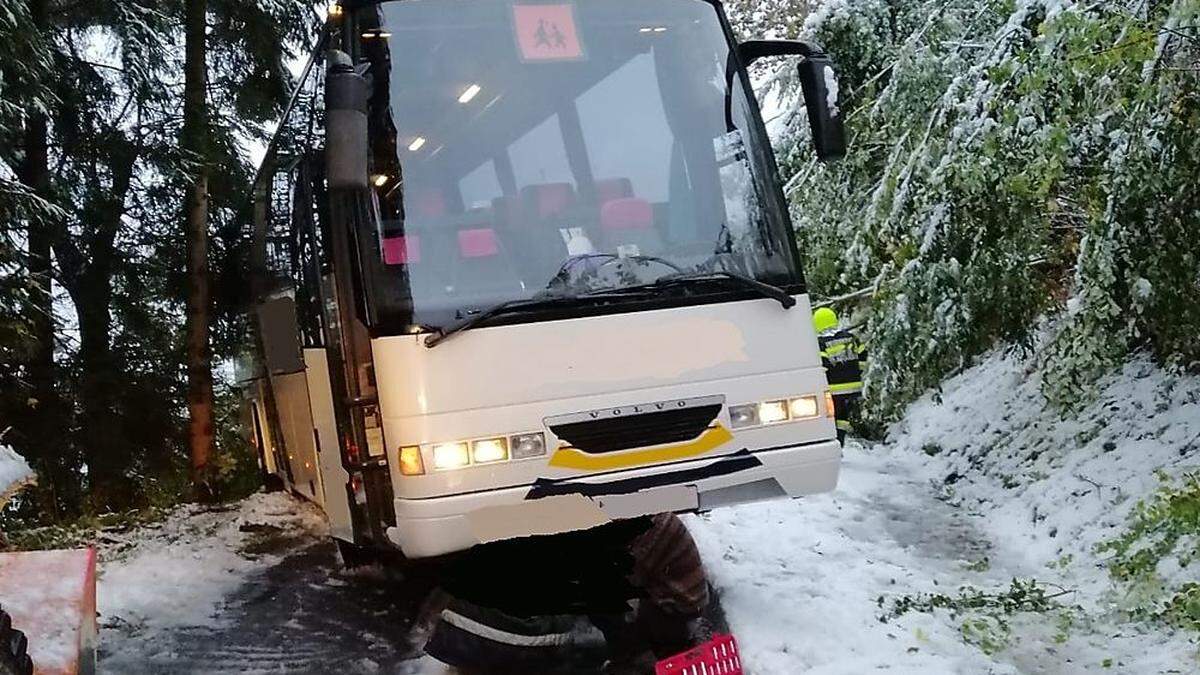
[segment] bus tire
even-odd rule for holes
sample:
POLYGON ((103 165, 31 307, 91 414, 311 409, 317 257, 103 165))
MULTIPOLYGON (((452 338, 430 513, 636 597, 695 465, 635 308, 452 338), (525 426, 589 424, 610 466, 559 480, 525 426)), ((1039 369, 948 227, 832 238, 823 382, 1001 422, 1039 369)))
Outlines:
POLYGON ((33 665, 27 651, 28 644, 26 636, 20 631, 13 629, 10 616, 0 608, 0 675, 32 675, 33 665))

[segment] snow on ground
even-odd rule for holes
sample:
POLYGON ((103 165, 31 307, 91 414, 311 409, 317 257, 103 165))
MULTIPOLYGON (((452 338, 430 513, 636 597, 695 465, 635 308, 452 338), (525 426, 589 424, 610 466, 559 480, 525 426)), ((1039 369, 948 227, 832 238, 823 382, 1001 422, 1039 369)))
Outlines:
POLYGON ((9 447, 4 445, 0 445, 0 505, 3 505, 12 492, 18 489, 29 481, 33 479, 34 473, 24 458, 9 447))
POLYGON ((969 373, 947 381, 941 406, 928 397, 917 403, 893 433, 897 452, 909 455, 936 454, 935 459, 924 466, 923 476, 944 484, 952 501, 987 517, 990 533, 1004 549, 1018 553, 1025 566, 1038 569, 1067 560, 1068 581, 1085 591, 1084 599, 1098 599, 1107 587, 1107 576, 1092 573, 1098 561, 1093 551, 1097 544, 1120 534, 1134 505, 1161 485, 1158 471, 1177 478, 1183 471, 1200 469, 1200 376, 1173 376, 1143 359, 1134 360, 1104 382, 1098 399, 1067 421, 1041 407, 1039 375, 1018 358, 997 355, 969 373))
MULTIPOLYGON (((1174 376, 1138 359, 1108 380, 1094 403, 1066 421, 1042 406, 1038 376, 1023 360, 998 354, 944 384, 940 398, 919 400, 882 445, 849 444, 840 487, 834 494, 733 508, 688 518, 752 675, 849 674, 885 669, 895 673, 1200 673, 1197 645, 1185 635, 1123 622, 1113 610, 1117 598, 1095 544, 1118 535, 1132 506, 1158 486, 1157 470, 1173 475, 1195 468, 1200 444, 1200 377, 1174 376), (961 587, 1004 592, 1014 578, 1039 580, 1064 607, 1007 618, 1012 632, 990 654, 963 636, 964 617, 944 611, 885 617, 897 598, 925 593, 956 595, 961 587)), ((351 611, 336 591, 353 578, 336 577, 328 553, 316 556, 303 576, 294 557, 289 568, 281 559, 326 537, 323 521, 313 508, 281 494, 258 494, 238 505, 215 509, 186 506, 162 523, 107 544, 102 551, 99 597, 104 651, 138 650, 124 662, 186 663, 179 636, 205 625, 204 635, 240 635, 243 625, 222 626, 232 613, 259 623, 278 599, 251 602, 247 611, 247 588, 286 589, 294 606, 270 633, 268 646, 235 645, 221 653, 228 661, 245 652, 261 671, 277 658, 295 658, 293 640, 325 639, 308 658, 329 658, 328 645, 341 649, 376 628, 403 632, 405 611, 389 610, 388 589, 344 630, 330 628, 351 611), (270 546, 271 533, 302 533, 289 544, 270 546), (294 577, 303 588, 287 589, 294 577)), ((427 658, 392 662, 396 673, 442 675, 451 671, 427 658)), ((377 640, 384 652, 360 649, 363 665, 381 663, 403 636, 377 640)), ((373 672, 348 661, 344 672, 373 672)), ((351 598, 365 598, 366 588, 348 591, 351 598)))
POLYGON ((377 568, 345 571, 315 506, 282 493, 256 495, 239 504, 213 508, 183 507, 159 527, 139 529, 106 543, 100 588, 101 623, 99 672, 120 675, 127 673, 342 673, 348 674, 413 673, 422 667, 420 647, 409 638, 431 589, 431 581, 385 573, 377 568))
POLYGON ((1157 470, 1173 474, 1196 464, 1200 442, 1200 378, 1174 376, 1137 360, 1106 382, 1100 398, 1068 422, 1043 409, 1037 376, 1019 359, 997 354, 945 384, 939 404, 931 395, 914 405, 886 443, 867 448, 850 444, 838 492, 795 502, 773 502, 723 510, 688 520, 743 650, 748 673, 766 675, 778 673, 847 674, 882 669, 900 673, 1186 673, 1200 669, 1196 644, 1184 636, 1120 622, 1112 611, 1111 583, 1093 546, 1119 533, 1132 506, 1158 486, 1157 470), (1006 591, 1012 578, 1032 579, 1066 591, 1057 601, 1084 608, 1080 613, 1025 614, 1014 617, 1008 646, 990 656, 962 639, 963 620, 941 610, 934 614, 915 613, 880 621, 894 598, 920 593, 956 594, 963 585, 993 592, 1006 591))
MULTIPOLYGON (((283 493, 258 493, 235 505, 224 507, 183 506, 161 523, 137 531, 130 540, 111 540, 101 550, 97 599, 100 625, 132 627, 136 632, 161 631, 185 625, 212 625, 220 622, 223 601, 251 575, 279 562, 280 556, 269 552, 259 553, 251 548, 262 529, 278 528, 281 532, 319 534, 325 531, 324 520, 314 508, 283 493)), ((102 641, 117 639, 118 633, 102 634, 102 641)))
POLYGON ((931 617, 917 616, 907 625, 885 625, 878 620, 877 598, 883 594, 932 590, 934 579, 954 574, 960 555, 954 547, 973 548, 972 532, 953 531, 948 522, 932 520, 927 487, 913 482, 903 465, 853 449, 848 453, 838 493, 795 502, 773 502, 721 510, 689 521, 732 628, 739 641, 748 673, 855 673, 882 668, 904 673, 985 672, 991 660, 959 641, 953 628, 931 617), (936 531, 945 536, 927 537, 936 531))

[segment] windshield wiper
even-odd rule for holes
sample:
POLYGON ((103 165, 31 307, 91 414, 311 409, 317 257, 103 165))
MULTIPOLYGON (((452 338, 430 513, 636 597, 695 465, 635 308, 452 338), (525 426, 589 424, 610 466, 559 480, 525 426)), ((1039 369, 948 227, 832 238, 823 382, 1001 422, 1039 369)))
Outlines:
POLYGON ((642 263, 657 263, 676 270, 676 275, 683 274, 682 269, 666 259, 652 256, 621 256, 610 254, 588 254, 570 258, 564 262, 545 290, 531 298, 507 301, 479 311, 461 319, 443 328, 437 328, 434 333, 425 338, 425 347, 432 348, 458 333, 475 328, 490 320, 499 316, 577 300, 581 298, 600 298, 617 297, 631 293, 622 293, 622 289, 604 289, 604 292, 588 293, 572 293, 554 288, 556 282, 561 282, 568 277, 573 266, 584 260, 595 259, 603 260, 602 266, 618 261, 627 259, 642 263))
MULTIPOLYGON (((542 292, 532 298, 507 301, 479 311, 442 328, 436 328, 433 333, 425 337, 424 343, 427 348, 433 348, 457 334, 477 327, 497 317, 556 305, 573 303, 584 297, 597 297, 601 294, 583 294, 577 295, 542 292)), ((607 297, 624 295, 618 289, 612 289, 611 294, 603 294, 607 297)))
POLYGON ((587 294, 583 297, 592 297, 611 294, 626 294, 639 290, 657 289, 672 286, 685 286, 700 282, 724 280, 732 281, 765 297, 778 301, 784 309, 790 309, 797 304, 795 298, 784 289, 735 272, 721 271, 706 271, 667 275, 647 284, 606 290, 587 294))
POLYGON ((533 299, 521 299, 503 302, 461 319, 443 328, 439 328, 432 334, 425 338, 424 343, 427 348, 433 348, 456 334, 474 328, 494 318, 505 314, 518 312, 557 301, 562 298, 537 298, 533 299))
POLYGON ((765 297, 776 300, 786 309, 790 309, 796 305, 796 300, 784 289, 740 274, 724 271, 674 274, 668 275, 648 284, 600 290, 581 294, 559 294, 543 293, 530 299, 521 299, 504 302, 480 311, 436 331, 425 338, 424 343, 427 348, 433 348, 457 334, 477 327, 499 316, 586 299, 600 299, 636 295, 647 290, 718 280, 732 281, 765 297))

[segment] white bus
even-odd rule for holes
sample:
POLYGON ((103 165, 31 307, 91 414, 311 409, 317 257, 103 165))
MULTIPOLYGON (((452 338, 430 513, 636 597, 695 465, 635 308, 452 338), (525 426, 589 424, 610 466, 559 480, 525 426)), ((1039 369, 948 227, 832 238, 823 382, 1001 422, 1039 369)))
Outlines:
POLYGON ((796 244, 775 161, 746 67, 760 56, 796 55, 817 153, 823 160, 843 154, 832 63, 817 47, 787 40, 737 43, 719 1, 703 0, 399 0, 345 3, 334 11, 260 173, 254 242, 255 344, 244 378, 248 426, 268 472, 323 507, 347 557, 368 548, 398 550, 409 559, 437 557, 497 541, 586 530, 617 520, 665 512, 701 512, 734 504, 820 493, 836 487, 841 455, 796 244))

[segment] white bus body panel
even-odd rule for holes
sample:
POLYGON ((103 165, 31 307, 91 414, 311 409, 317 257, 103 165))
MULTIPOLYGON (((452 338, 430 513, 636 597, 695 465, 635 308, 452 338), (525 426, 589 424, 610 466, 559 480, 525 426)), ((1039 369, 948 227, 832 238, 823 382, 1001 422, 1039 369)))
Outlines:
POLYGON ((272 375, 270 379, 274 395, 279 425, 291 471, 292 483, 291 488, 317 504, 322 504, 322 496, 318 484, 319 480, 312 413, 310 405, 307 376, 304 372, 272 375))
MULTIPOLYGON (((703 469, 748 449, 759 464, 745 470, 589 500, 599 511, 560 509, 577 515, 546 526, 559 532, 594 525, 597 517, 618 518, 672 511, 696 511, 732 503, 829 491, 836 486, 841 453, 823 397, 827 387, 806 295, 790 311, 767 299, 477 329, 463 333, 433 349, 425 348, 422 336, 387 337, 373 341, 373 357, 396 500, 397 525, 392 537, 409 557, 427 557, 463 549, 479 543, 523 534, 495 531, 494 509, 505 509, 506 521, 530 522, 529 534, 545 534, 547 507, 529 499, 531 486, 538 481, 614 482, 703 469), (589 471, 550 465, 559 444, 544 420, 562 415, 713 396, 725 397, 717 424, 731 430, 728 406, 817 394, 823 415, 816 419, 734 431, 730 441, 682 461, 623 466, 616 470, 589 471), (425 476, 400 476, 397 449, 536 431, 547 434, 548 456, 435 472, 430 449, 424 449, 425 476)), ((611 454, 635 456, 645 449, 611 454)))
MULTIPOLYGON (((547 535, 587 528, 597 525, 591 513, 546 498, 547 507, 557 512, 551 519, 541 509, 540 500, 529 501, 527 486, 431 499, 396 499, 397 526, 389 531, 389 536, 409 558, 431 557, 465 549, 483 543, 521 536, 547 535), (502 522, 519 525, 525 530, 519 533, 497 529, 489 514, 503 515, 502 522), (548 522, 550 526, 543 529, 536 527, 548 522)), ((835 439, 815 445, 755 453, 763 466, 726 476, 699 480, 682 486, 656 487, 630 495, 601 496, 591 499, 605 521, 668 512, 692 512, 782 497, 796 497, 827 492, 836 487, 841 463, 841 446, 835 439)), ((598 483, 617 479, 642 478, 669 470, 658 467, 624 471, 618 476, 588 477, 585 482, 598 483)), ((688 470, 710 464, 710 459, 669 466, 670 471, 688 470)))
POLYGON ((322 348, 304 349, 304 355, 312 419, 318 441, 317 454, 323 506, 328 519, 332 536, 350 542, 354 542, 354 535, 349 502, 348 486, 350 478, 343 465, 336 424, 326 350, 322 348))

